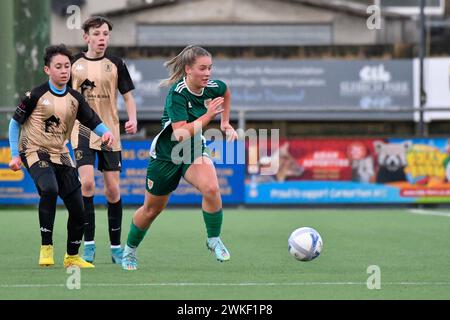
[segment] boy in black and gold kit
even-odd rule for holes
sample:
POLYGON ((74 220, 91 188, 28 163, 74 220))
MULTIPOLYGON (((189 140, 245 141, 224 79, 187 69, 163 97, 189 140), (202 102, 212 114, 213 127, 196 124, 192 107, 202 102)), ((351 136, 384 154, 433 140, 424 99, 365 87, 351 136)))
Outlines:
POLYGON ((40 195, 39 210, 39 219, 42 243, 40 252, 39 265, 44 266, 54 265, 52 235, 58 194, 62 199, 69 213, 67 228, 68 233, 67 242, 67 250, 64 260, 64 266, 68 267, 73 265, 83 268, 95 267, 81 258, 78 254, 84 229, 84 210, 79 177, 66 145, 76 120, 97 133, 105 146, 112 146, 115 141, 114 136, 90 107, 81 94, 67 86, 71 72, 71 53, 64 45, 47 47, 44 58, 45 64, 44 70, 49 76, 49 81, 27 93, 17 108, 9 128, 9 137, 12 159, 9 165, 11 170, 18 171, 23 163, 32 178, 40 195))
POLYGON ((88 19, 83 25, 83 38, 88 46, 87 51, 77 54, 73 60, 71 86, 83 95, 89 104, 105 124, 110 128, 117 139, 111 147, 105 146, 98 135, 85 125, 76 122, 71 138, 71 144, 75 151, 76 165, 81 178, 83 199, 85 208, 84 259, 89 262, 94 262, 96 248, 95 241, 95 220, 94 197, 95 192, 94 167, 96 156, 98 160, 98 170, 102 172, 105 196, 107 200, 108 224, 112 262, 120 264, 122 255, 121 241, 122 205, 120 191, 120 172, 122 167, 120 133, 117 100, 119 93, 123 96, 129 120, 125 124, 125 131, 129 134, 135 134, 137 130, 136 105, 132 93, 134 86, 126 66, 122 59, 111 55, 106 52, 113 27, 111 21, 97 15, 88 19))

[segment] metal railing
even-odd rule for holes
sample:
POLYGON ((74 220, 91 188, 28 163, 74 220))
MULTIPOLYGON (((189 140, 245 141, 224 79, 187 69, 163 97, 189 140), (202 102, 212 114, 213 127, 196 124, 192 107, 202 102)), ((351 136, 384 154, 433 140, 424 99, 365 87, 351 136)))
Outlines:
MULTIPOLYGON (((439 120, 450 120, 450 107, 394 107, 374 109, 363 109, 359 107, 303 107, 294 106, 281 108, 271 107, 232 107, 230 115, 231 120, 238 121, 238 128, 245 130, 247 121, 250 120, 271 120, 294 121, 307 121, 311 120, 316 121, 340 121, 344 120, 353 121, 396 121, 401 120, 415 122, 418 128, 417 136, 423 136, 429 119, 437 118, 435 113, 449 112, 443 117, 439 117, 439 120)), ((138 109, 138 118, 144 120, 160 120, 163 110, 162 108, 147 107, 138 109)), ((121 120, 128 119, 125 110, 120 110, 119 113, 121 120)))

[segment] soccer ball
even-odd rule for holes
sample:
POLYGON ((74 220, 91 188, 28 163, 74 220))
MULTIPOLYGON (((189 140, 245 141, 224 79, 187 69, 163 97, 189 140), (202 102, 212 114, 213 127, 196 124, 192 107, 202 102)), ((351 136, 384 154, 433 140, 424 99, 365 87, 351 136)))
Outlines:
POLYGON ((296 259, 300 261, 310 261, 318 257, 322 250, 323 244, 322 239, 320 235, 315 229, 308 227, 302 227, 293 231, 288 240, 288 249, 290 254, 296 259))

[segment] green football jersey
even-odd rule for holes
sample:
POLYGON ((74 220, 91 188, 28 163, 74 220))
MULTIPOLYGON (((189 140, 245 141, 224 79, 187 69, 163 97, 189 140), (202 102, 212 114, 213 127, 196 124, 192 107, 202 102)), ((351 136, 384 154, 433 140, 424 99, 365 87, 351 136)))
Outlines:
POLYGON ((200 131, 195 136, 188 140, 181 142, 176 141, 172 136, 173 132, 171 124, 182 121, 192 122, 204 115, 207 111, 207 106, 210 101, 225 94, 227 87, 224 82, 217 80, 212 80, 208 81, 207 85, 203 90, 201 94, 197 94, 190 91, 186 83, 186 79, 184 78, 173 85, 169 91, 166 100, 162 121, 162 130, 155 138, 152 143, 150 151, 150 156, 156 159, 167 161, 173 161, 172 154, 172 150, 176 147, 175 153, 178 159, 182 158, 185 164, 187 160, 193 162, 197 157, 202 155, 205 142, 200 131), (182 150, 190 144, 191 156, 184 155, 182 150))

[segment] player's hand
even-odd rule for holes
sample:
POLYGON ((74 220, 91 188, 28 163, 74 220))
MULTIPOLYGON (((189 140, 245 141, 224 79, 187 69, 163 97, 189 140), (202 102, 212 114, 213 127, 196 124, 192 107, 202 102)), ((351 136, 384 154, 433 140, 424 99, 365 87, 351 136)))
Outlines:
POLYGON ((137 130, 137 121, 135 120, 129 120, 129 121, 125 123, 125 130, 127 134, 136 134, 137 130))
POLYGON ((228 142, 232 142, 238 139, 238 135, 234 128, 228 123, 222 123, 221 125, 221 129, 226 135, 226 141, 228 142))
POLYGON ((13 171, 17 171, 21 170, 22 161, 21 160, 20 156, 16 156, 11 160, 9 164, 9 168, 13 171))
POLYGON ((109 131, 102 136, 102 143, 106 145, 108 148, 112 148, 113 143, 114 145, 115 140, 114 135, 109 131))
POLYGON ((208 106, 207 114, 210 118, 211 120, 215 118, 216 116, 220 114, 224 111, 223 107, 224 99, 223 97, 218 97, 211 101, 208 106))

